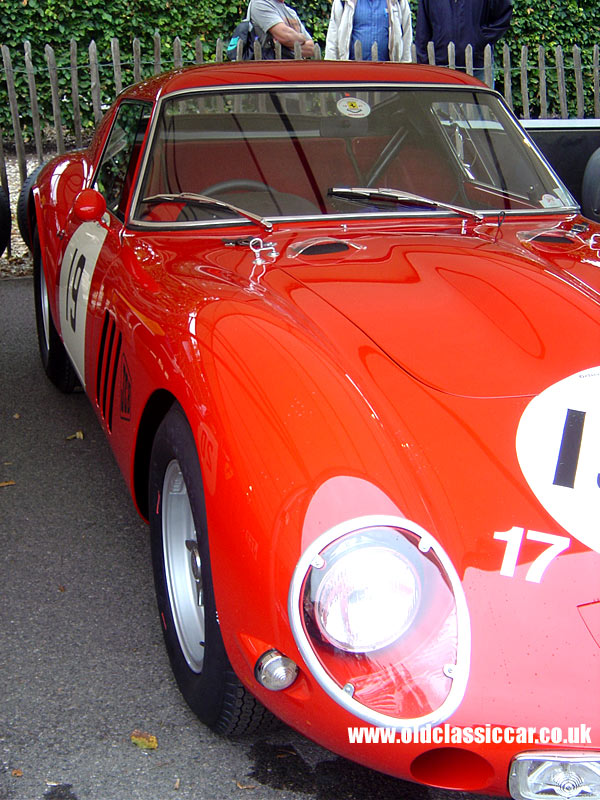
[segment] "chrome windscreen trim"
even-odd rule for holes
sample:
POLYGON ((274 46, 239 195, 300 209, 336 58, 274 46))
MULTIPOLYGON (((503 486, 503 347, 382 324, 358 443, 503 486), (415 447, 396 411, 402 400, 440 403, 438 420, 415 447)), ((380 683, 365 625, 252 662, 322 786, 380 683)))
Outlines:
MULTIPOLYGON (((413 220, 424 220, 439 221, 443 219, 462 223, 463 217, 447 212, 427 209, 408 212, 387 212, 363 214, 338 214, 291 216, 270 216, 264 218, 274 225, 308 222, 322 223, 327 222, 383 222, 397 219, 407 223, 413 220)), ((241 218, 219 219, 221 220, 156 222, 129 219, 127 230, 144 230, 156 232, 178 230, 202 230, 229 227, 247 226, 252 224, 249 220, 241 218)), ((554 209, 534 209, 524 214, 522 210, 506 211, 505 217, 556 217, 558 212, 554 209)), ((484 221, 495 222, 498 217, 498 211, 481 211, 484 221)), ((560 208, 560 215, 571 215, 578 212, 579 207, 560 208)))

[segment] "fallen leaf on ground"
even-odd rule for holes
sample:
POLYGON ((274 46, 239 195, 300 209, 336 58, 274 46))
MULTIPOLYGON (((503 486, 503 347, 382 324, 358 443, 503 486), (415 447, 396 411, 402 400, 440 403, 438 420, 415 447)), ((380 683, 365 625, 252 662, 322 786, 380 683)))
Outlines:
POLYGON ((243 784, 236 780, 236 784, 238 788, 244 790, 254 789, 257 787, 254 785, 247 785, 243 784))
POLYGON ((14 415, 13 413, 13 419, 18 420, 16 419, 20 419, 21 415, 19 413, 15 413, 14 415))
POLYGON ((66 440, 76 440, 74 439, 82 440, 84 439, 84 435, 83 431, 79 430, 79 431, 66 437, 66 440))
POLYGON ((13 480, 10 480, 6 481, 0 482, 0 487, 4 487, 16 485, 16 482, 13 480))
POLYGON ((181 781, 180 778, 177 778, 174 785, 174 789, 177 790, 179 789, 181 785, 181 781))
POLYGON ((11 773, 12 777, 22 777, 23 775, 23 771, 20 769, 13 769, 11 773))
POLYGON ((136 729, 131 734, 131 741, 137 746, 142 749, 158 749, 158 744, 157 737, 142 731, 136 729))

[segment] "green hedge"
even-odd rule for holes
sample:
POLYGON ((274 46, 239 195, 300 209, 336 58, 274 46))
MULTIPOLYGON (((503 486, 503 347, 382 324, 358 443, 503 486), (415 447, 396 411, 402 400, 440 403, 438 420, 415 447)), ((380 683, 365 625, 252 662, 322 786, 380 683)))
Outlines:
MULTIPOLYGON (((585 116, 594 117, 592 90, 593 84, 592 66, 594 45, 600 45, 600 3, 596 0, 529 0, 515 0, 512 24, 503 41, 509 45, 513 61, 513 68, 518 65, 523 44, 530 48, 528 63, 537 65, 537 49, 540 44, 552 53, 558 45, 562 46, 565 62, 569 116, 576 116, 575 85, 572 51, 575 44, 581 48, 582 63, 584 67, 584 84, 586 91, 586 101, 585 116)), ((554 58, 546 60, 548 100, 550 107, 558 108, 558 92, 554 58)), ((532 101, 532 117, 539 111, 535 95, 539 84, 535 65, 530 76, 530 97, 532 101)), ((518 107, 521 97, 517 82, 513 79, 514 101, 518 107)))
MULTIPOLYGON (((46 71, 44 46, 51 43, 56 52, 61 84, 67 94, 70 90, 69 61, 69 43, 72 38, 79 44, 79 64, 86 65, 90 40, 95 40, 102 69, 102 83, 112 81, 110 40, 114 37, 119 40, 122 60, 130 63, 134 36, 140 40, 146 75, 152 71, 153 34, 159 32, 162 44, 164 69, 169 67, 174 36, 181 37, 184 61, 194 61, 196 38, 201 38, 205 59, 213 58, 217 37, 226 39, 235 25, 244 16, 246 5, 232 0, 166 0, 91 0, 76 0, 66 4, 64 0, 11 0, 0 4, 0 30, 11 53, 26 137, 30 137, 30 125, 27 119, 28 88, 24 70, 23 43, 26 39, 31 43, 35 68, 41 73, 46 71)), ((585 80, 591 82, 592 48, 600 39, 600 3, 596 0, 516 0, 511 28, 505 38, 511 49, 514 70, 518 66, 522 44, 530 47, 530 63, 535 66, 539 43, 552 50, 558 43, 564 48, 568 80, 573 83, 569 68, 573 44, 580 45, 587 71, 585 80)), ((330 0, 291 0, 317 42, 323 46, 329 17, 330 0)), ((0 124, 8 141, 12 134, 5 81, 0 80, 0 124)), ((88 93, 89 73, 83 68, 80 75, 82 109, 86 126, 93 125, 88 93)), ((43 88, 39 98, 43 120, 52 121, 49 91, 43 88)), ((557 91, 553 76, 553 62, 549 60, 549 96, 552 103, 557 91)), ((517 74, 513 82, 516 110, 520 101, 517 74)), ((133 81, 132 69, 124 67, 124 83, 133 81)), ((534 69, 530 84, 533 95, 537 86, 537 77, 534 69)), ((570 111, 574 114, 574 91, 569 94, 570 111)), ((588 100, 586 115, 593 114, 588 100)), ((411 0, 414 12, 416 16, 416 0, 411 0)), ((65 109, 65 124, 69 124, 68 113, 65 109)))

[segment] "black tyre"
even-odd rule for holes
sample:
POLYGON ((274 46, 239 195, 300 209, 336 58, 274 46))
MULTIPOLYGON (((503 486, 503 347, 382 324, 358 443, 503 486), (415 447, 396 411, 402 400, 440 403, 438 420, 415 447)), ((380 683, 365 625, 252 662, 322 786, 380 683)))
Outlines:
POLYGON ((3 254, 10 240, 11 226, 11 214, 8 196, 0 185, 0 257, 3 254))
POLYGON ((21 187, 17 203, 16 216, 20 235, 30 251, 33 252, 33 222, 29 205, 31 197, 31 191, 43 166, 39 164, 26 178, 21 187))
POLYGON ((51 314, 38 234, 34 230, 33 239, 33 251, 34 295, 38 344, 42 363, 47 376, 57 388, 66 393, 72 392, 79 382, 73 366, 55 327, 51 314))
POLYGON ((166 646, 175 677, 186 702, 204 723, 217 732, 228 735, 239 735, 255 730, 272 717, 265 709, 240 683, 230 665, 220 631, 213 588, 201 471, 193 435, 181 407, 175 404, 160 425, 153 444, 150 467, 149 494, 151 544, 157 602, 166 646))

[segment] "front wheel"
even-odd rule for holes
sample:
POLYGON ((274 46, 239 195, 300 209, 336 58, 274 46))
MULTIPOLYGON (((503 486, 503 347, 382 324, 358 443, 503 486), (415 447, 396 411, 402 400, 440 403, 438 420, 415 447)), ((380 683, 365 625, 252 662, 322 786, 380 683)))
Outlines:
POLYGON ((220 734, 237 735, 255 730, 262 725, 268 715, 265 709, 240 683, 230 665, 220 631, 214 594, 201 472, 193 434, 181 407, 175 404, 160 425, 153 444, 150 467, 149 494, 151 545, 157 603, 167 650, 175 677, 186 702, 203 722, 220 734))
POLYGON ((42 259, 38 233, 34 230, 33 241, 33 259, 34 297, 38 343, 41 360, 46 374, 53 384, 63 392, 68 393, 72 392, 79 382, 75 370, 57 331, 53 321, 50 309, 48 292, 42 259))

